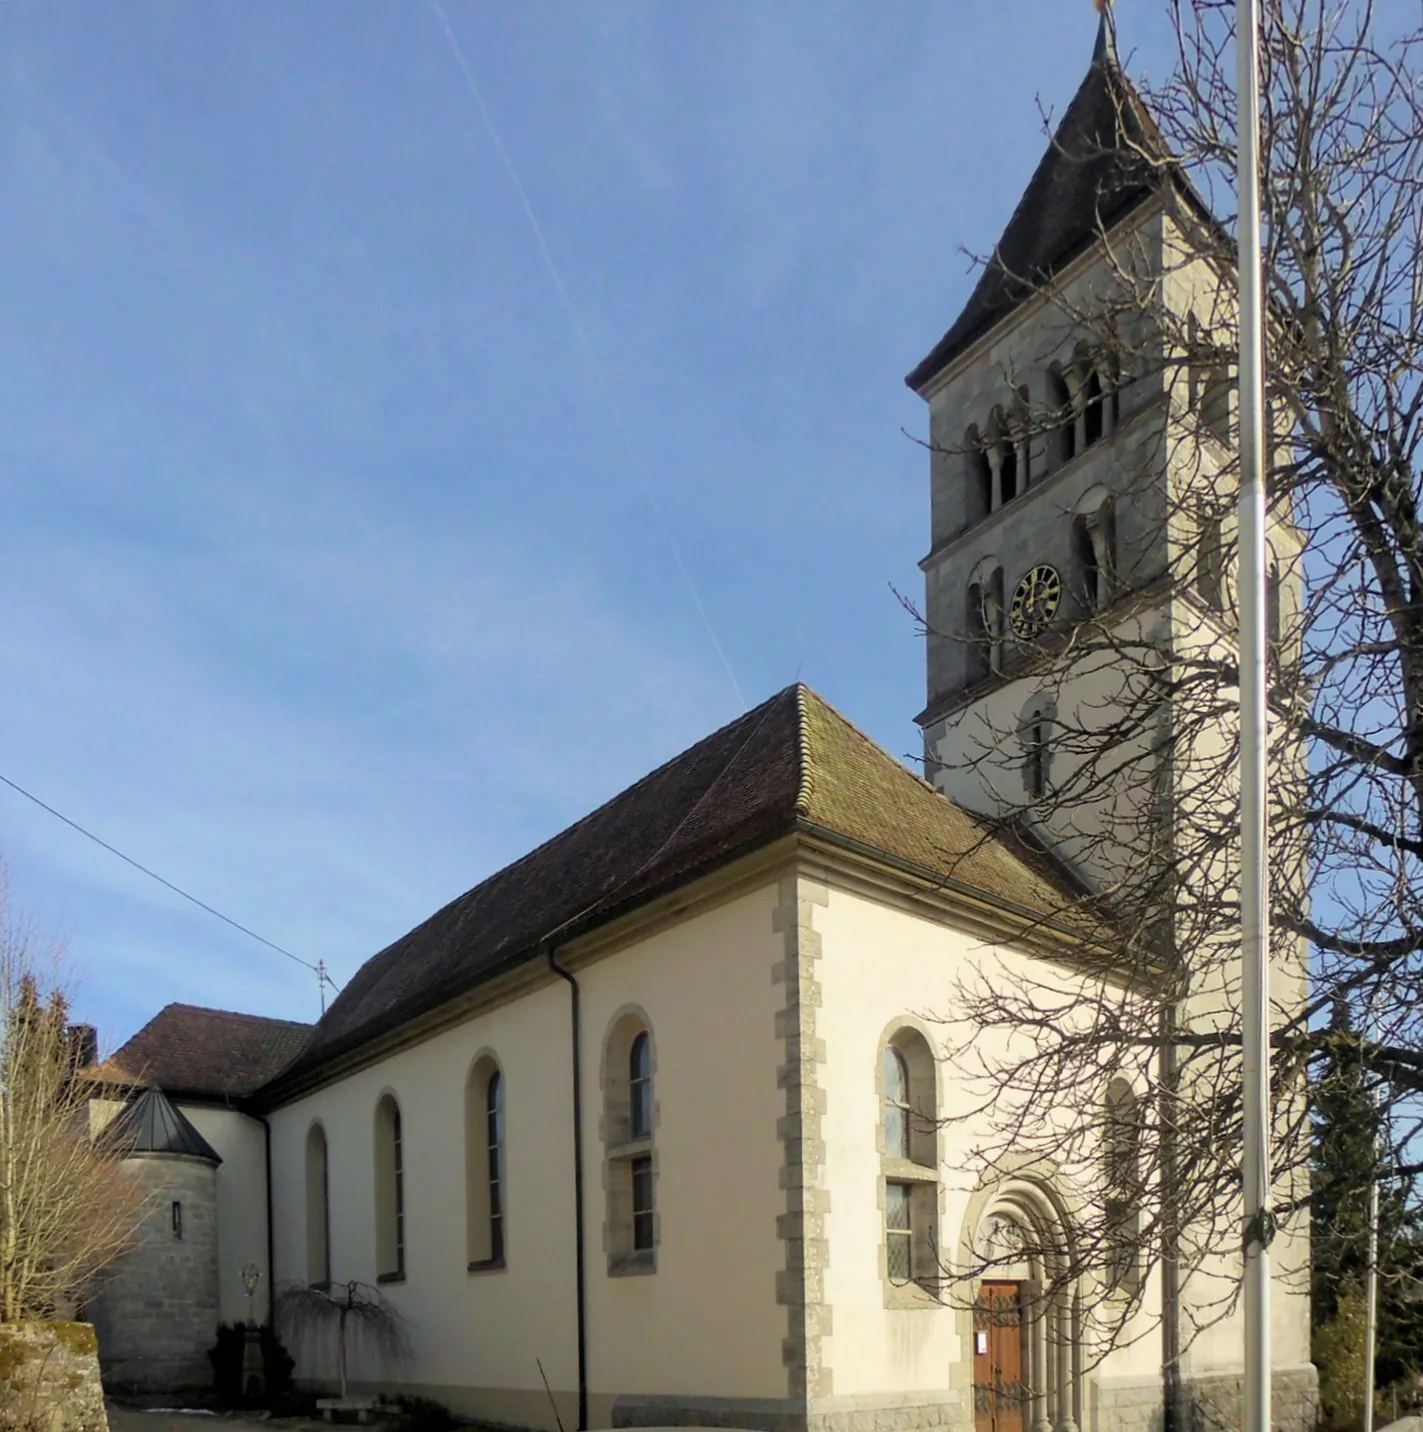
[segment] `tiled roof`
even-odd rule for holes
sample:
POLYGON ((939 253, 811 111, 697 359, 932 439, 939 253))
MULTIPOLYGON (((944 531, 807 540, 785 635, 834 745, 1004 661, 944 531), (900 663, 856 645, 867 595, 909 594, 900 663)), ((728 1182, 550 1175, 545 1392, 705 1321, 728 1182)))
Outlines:
POLYGON ((1156 191, 1155 169, 1145 156, 1168 162, 1167 148, 1139 95, 1123 73, 1112 44, 1100 37, 1091 67, 1066 112, 963 311, 936 346, 905 380, 910 387, 919 391, 955 357, 1037 291, 1045 281, 1085 249, 1111 224, 1118 222, 1156 191))
POLYGON ((90 1071, 97 1079, 109 1082, 155 1085, 174 1095, 242 1098, 273 1078, 296 1057, 311 1036, 313 1025, 175 1003, 166 1006, 113 1055, 90 1071))
POLYGON ((365 963, 328 1009, 312 1040, 285 1075, 297 1078, 467 991, 485 977, 535 956, 545 939, 567 939, 683 878, 796 829, 821 829, 1046 918, 1074 899, 1072 893, 1034 853, 990 829, 913 774, 803 685, 784 690, 666 764, 536 850, 485 880, 365 963))
POLYGON ((217 1165, 222 1162, 221 1158, 196 1128, 169 1100, 159 1088, 151 1087, 139 1093, 104 1129, 103 1141, 123 1150, 125 1154, 161 1154, 197 1157, 217 1165))

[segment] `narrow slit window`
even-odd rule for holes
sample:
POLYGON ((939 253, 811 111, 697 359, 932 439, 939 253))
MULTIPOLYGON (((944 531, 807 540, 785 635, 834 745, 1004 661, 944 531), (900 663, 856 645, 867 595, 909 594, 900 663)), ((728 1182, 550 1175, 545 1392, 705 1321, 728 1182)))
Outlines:
POLYGON ((890 1157, 908 1159, 910 1155, 910 1095, 908 1066, 903 1054, 892 1046, 884 1051, 885 1104, 884 1108, 885 1152, 890 1157))
POLYGON ((401 1114, 398 1106, 394 1111, 393 1128, 394 1206, 395 1270, 403 1275, 405 1269, 405 1211, 403 1169, 403 1138, 401 1114))
POLYGON ((644 1031, 636 1036, 632 1045, 629 1058, 630 1129, 632 1139, 648 1138, 652 1134, 653 1113, 650 1041, 648 1034, 644 1031))
POLYGON ((183 1240, 183 1206, 181 1201, 172 1201, 171 1206, 171 1217, 172 1233, 175 1240, 183 1240))
POLYGON ((887 1270, 890 1281, 905 1284, 911 1280, 913 1263, 912 1253, 911 1184, 889 1181, 886 1185, 886 1238, 887 1270))
POLYGON ((633 1247, 635 1251, 651 1251, 654 1246, 654 1216, 652 1160, 649 1155, 633 1159, 631 1168, 633 1220, 633 1247))
POLYGON ((490 1257, 492 1261, 501 1261, 504 1257, 504 1207, 502 1181, 503 1102, 502 1097, 502 1076, 496 1071, 489 1077, 486 1100, 487 1147, 489 1187, 489 1235, 490 1257))

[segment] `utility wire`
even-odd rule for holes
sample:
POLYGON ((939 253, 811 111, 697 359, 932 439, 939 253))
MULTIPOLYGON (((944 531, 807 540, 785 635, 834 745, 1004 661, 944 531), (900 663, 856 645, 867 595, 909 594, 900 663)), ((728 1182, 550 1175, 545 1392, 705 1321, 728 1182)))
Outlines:
MULTIPOLYGON (((561 302, 617 430, 632 472, 639 473, 641 469, 627 423, 576 307, 564 283, 518 170, 495 124, 467 58, 451 26, 441 0, 430 0, 430 5, 440 25, 493 144, 513 186, 532 231, 547 275, 561 302)), ((749 709, 743 691, 702 601, 655 488, 640 477, 636 479, 650 502, 690 597, 743 710, 749 709)))
POLYGON ((266 947, 303 966, 317 975, 324 1005, 324 986, 330 984, 333 990, 338 988, 327 973, 323 961, 313 964, 261 935, 201 900, 115 847, 1 773, 0 782, 102 848, 182 898, 266 947))

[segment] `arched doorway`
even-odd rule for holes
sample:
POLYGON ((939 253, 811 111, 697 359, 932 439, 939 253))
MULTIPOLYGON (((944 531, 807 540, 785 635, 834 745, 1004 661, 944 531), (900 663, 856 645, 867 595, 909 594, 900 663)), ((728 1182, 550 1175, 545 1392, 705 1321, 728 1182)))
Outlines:
POLYGON ((975 1432, 1079 1432, 1078 1305, 1062 1274, 1068 1253, 1062 1219, 1035 1194, 996 1197, 979 1221, 973 1242, 974 1264, 980 1275, 975 1291, 971 1334, 975 1432))

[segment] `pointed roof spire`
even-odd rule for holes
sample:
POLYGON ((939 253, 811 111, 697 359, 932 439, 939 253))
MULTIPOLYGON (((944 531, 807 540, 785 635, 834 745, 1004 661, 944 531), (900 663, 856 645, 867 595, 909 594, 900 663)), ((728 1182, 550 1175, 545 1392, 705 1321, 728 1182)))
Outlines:
POLYGON ((1169 158, 1158 130, 1118 61, 1110 0, 1098 0, 1101 21, 1091 66, 1056 129, 1044 155, 962 312, 938 344, 905 380, 918 392, 957 355, 1028 299, 1068 263, 1152 195, 1161 179, 1148 155, 1169 158))
POLYGON ((104 1137, 110 1146, 121 1149, 125 1155, 177 1155, 200 1159, 217 1166, 223 1161, 203 1136, 157 1086, 150 1086, 125 1107, 107 1127, 104 1137))
POLYGON ((1099 27, 1093 54, 1093 64, 1099 64, 1106 62, 1116 65, 1118 61, 1116 42, 1115 20, 1111 0, 1094 0, 1100 17, 1099 27))

